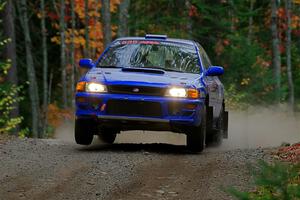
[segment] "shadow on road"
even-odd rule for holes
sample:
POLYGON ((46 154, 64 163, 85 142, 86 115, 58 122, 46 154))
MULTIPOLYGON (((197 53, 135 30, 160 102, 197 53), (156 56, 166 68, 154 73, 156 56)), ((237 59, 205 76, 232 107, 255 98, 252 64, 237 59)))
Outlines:
POLYGON ((137 144, 123 143, 121 144, 113 144, 109 145, 105 144, 94 144, 90 146, 81 148, 78 148, 79 151, 84 151, 105 152, 141 152, 145 154, 149 153, 170 154, 192 154, 187 149, 185 145, 181 145, 165 144, 161 143, 145 144, 137 144))

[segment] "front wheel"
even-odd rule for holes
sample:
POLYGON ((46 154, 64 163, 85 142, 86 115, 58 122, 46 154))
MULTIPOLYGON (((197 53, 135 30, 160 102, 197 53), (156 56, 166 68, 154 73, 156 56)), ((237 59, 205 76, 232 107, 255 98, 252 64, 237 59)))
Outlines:
POLYGON ((194 153, 201 152, 202 152, 205 146, 206 127, 206 114, 203 114, 202 117, 200 126, 194 127, 192 127, 187 135, 187 148, 192 152, 196 152, 194 153))
POLYGON ((75 124, 75 140, 77 144, 85 145, 89 145, 91 144, 93 139, 93 135, 95 134, 95 129, 96 127, 93 121, 89 119, 76 119, 75 124))

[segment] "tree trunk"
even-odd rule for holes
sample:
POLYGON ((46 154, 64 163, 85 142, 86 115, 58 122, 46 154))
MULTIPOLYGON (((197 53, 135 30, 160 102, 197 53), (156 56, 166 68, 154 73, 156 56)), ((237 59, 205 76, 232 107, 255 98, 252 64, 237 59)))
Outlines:
POLYGON ((20 8, 20 21, 22 25, 23 29, 23 33, 25 38, 26 60, 27 69, 27 73, 29 84, 29 94, 31 103, 32 123, 32 136, 36 138, 37 137, 38 137, 40 123, 39 122, 39 102, 38 89, 34 65, 32 54, 32 45, 28 19, 27 8, 27 1, 25 0, 21 0, 16 2, 21 4, 17 6, 20 8))
POLYGON ((252 39, 253 35, 253 16, 252 14, 254 7, 255 0, 250 0, 250 14, 251 12, 249 19, 248 34, 248 39, 247 37, 248 41, 248 44, 251 44, 252 39))
POLYGON ((128 22, 129 14, 128 12, 130 4, 130 0, 124 0, 120 3, 119 8, 119 20, 118 33, 118 37, 121 37, 128 36, 128 22))
MULTIPOLYGON (((71 67, 72 65, 71 74, 71 90, 72 96, 75 92, 75 47, 74 40, 75 36, 74 32, 76 27, 74 26, 76 25, 75 20, 75 4, 74 0, 71 0, 71 24, 72 28, 71 37, 71 46, 70 50, 71 58, 71 67)), ((75 102, 73 97, 72 99, 72 106, 73 110, 75 106, 75 102)))
POLYGON ((294 104, 295 100, 294 93, 294 87, 292 71, 291 56, 291 11, 292 9, 291 0, 285 0, 285 5, 287 16, 287 25, 286 38, 287 36, 286 45, 286 51, 287 69, 288 82, 289 94, 289 105, 290 111, 294 112, 294 104))
POLYGON ((60 28, 61 46, 61 66, 62 72, 61 76, 62 82, 62 94, 63 108, 66 109, 67 107, 67 93, 66 74, 66 56, 65 49, 66 51, 65 36, 65 19, 64 21, 65 15, 65 0, 61 0, 60 3, 60 28))
POLYGON ((86 58, 89 58, 90 57, 90 53, 89 42, 90 41, 89 36, 89 13, 88 0, 86 0, 84 1, 85 9, 85 49, 84 53, 86 58))
POLYGON ((104 35, 104 47, 106 48, 110 43, 112 39, 111 28, 111 21, 110 4, 110 0, 102 0, 102 10, 101 8, 102 16, 103 31, 104 35))
POLYGON ((42 132, 41 130, 42 135, 39 136, 43 138, 46 134, 47 126, 47 118, 48 98, 48 61, 47 42, 47 32, 45 18, 46 18, 45 7, 45 0, 41 0, 41 9, 41 25, 42 37, 42 41, 43 61, 43 113, 42 132))
POLYGON ((272 42, 272 52, 273 50, 272 60, 274 72, 275 85, 275 89, 276 99, 277 103, 280 103, 280 98, 281 78, 281 58, 280 54, 278 33, 277 22, 277 0, 272 0, 271 4, 272 4, 271 22, 272 42))
MULTIPOLYGON (((10 38, 11 41, 6 45, 5 52, 5 57, 11 61, 11 66, 8 72, 8 82, 14 85, 18 85, 17 63, 16 60, 17 60, 16 49, 15 27, 14 24, 14 6, 12 0, 8 0, 5 8, 4 15, 4 31, 5 37, 10 38)), ((13 104, 14 108, 11 112, 10 115, 11 118, 15 118, 19 116, 19 106, 18 102, 17 102, 13 104)), ((15 135, 17 135, 19 130, 19 127, 17 126, 14 132, 15 135)))

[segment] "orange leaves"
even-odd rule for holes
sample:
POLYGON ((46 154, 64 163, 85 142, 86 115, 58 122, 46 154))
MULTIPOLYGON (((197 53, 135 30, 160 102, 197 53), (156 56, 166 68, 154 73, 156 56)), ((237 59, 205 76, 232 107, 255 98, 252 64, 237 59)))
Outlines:
MULTIPOLYGON (((70 12, 71 14, 70 0, 67 0, 66 3, 66 19, 65 17, 67 28, 65 32, 65 41, 68 48, 71 43, 72 30, 74 33, 74 37, 75 49, 77 58, 82 58, 83 50, 86 46, 86 42, 88 42, 90 47, 89 51, 97 54, 92 57, 98 56, 103 50, 103 37, 102 24, 100 20, 101 18, 101 0, 88 0, 88 12, 89 20, 87 26, 89 26, 89 41, 86 41, 85 36, 85 28, 86 24, 85 17, 85 5, 84 0, 75 0, 75 10, 74 8, 76 19, 76 24, 77 28, 74 30, 71 29, 71 24, 70 19, 71 21, 70 12)), ((49 13, 48 15, 52 21, 52 27, 57 30, 59 30, 59 26, 57 21, 58 19, 57 15, 49 13)), ((111 4, 110 6, 111 12, 116 12, 119 4, 121 0, 110 0, 111 4)), ((56 44, 61 44, 59 33, 58 31, 57 34, 51 38, 51 41, 56 44)), ((117 27, 113 25, 112 30, 112 35, 115 36, 116 34, 117 27)))
POLYGON ((49 125, 53 127, 57 127, 60 126, 63 121, 67 119, 72 119, 73 115, 72 111, 68 110, 65 110, 61 109, 54 104, 49 104, 48 107, 48 113, 47 118, 48 116, 48 121, 49 125))
POLYGON ((282 147, 276 152, 273 153, 273 155, 274 155, 280 159, 280 160, 292 162, 299 162, 300 160, 300 143, 296 143, 296 144, 291 145, 293 146, 282 147))
POLYGON ((60 44, 60 38, 57 36, 51 38, 51 42, 58 44, 60 44))
POLYGON ((224 51, 225 47, 230 45, 231 41, 230 43, 230 40, 225 38, 226 39, 219 39, 217 43, 216 42, 215 51, 218 56, 220 56, 224 51))
POLYGON ((294 16, 296 15, 292 16, 291 23, 292 29, 296 29, 296 28, 300 27, 300 17, 298 16, 294 16))
POLYGON ((189 16, 191 17, 195 17, 199 16, 198 9, 193 5, 192 5, 189 10, 189 16))
POLYGON ((74 40, 75 47, 80 48, 80 46, 85 46, 86 41, 85 40, 83 36, 77 36, 79 37, 75 37, 74 40))
POLYGON ((293 0, 293 3, 296 4, 300 4, 300 0, 293 0))
POLYGON ((256 63, 255 64, 264 68, 267 68, 271 66, 271 62, 269 61, 264 60, 264 59, 259 56, 257 56, 256 59, 256 63))
MULTIPOLYGON (((100 16, 99 12, 100 13, 101 4, 99 4, 98 5, 97 0, 89 0, 88 2, 89 12, 88 14, 90 18, 94 17, 98 17, 100 16)), ((75 12, 80 20, 84 20, 85 16, 85 9, 84 0, 75 0, 75 12)))
POLYGON ((284 8, 283 7, 279 7, 281 8, 278 8, 277 12, 277 16, 280 18, 282 18, 286 17, 286 13, 284 8))
POLYGON ((119 5, 121 0, 111 0, 110 3, 110 11, 112 12, 116 12, 118 7, 118 5, 119 5))

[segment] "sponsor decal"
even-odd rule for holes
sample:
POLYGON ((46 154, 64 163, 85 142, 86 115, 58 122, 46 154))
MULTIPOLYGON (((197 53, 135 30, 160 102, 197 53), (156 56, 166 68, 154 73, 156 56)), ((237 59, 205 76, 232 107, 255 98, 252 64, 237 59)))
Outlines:
POLYGON ((121 44, 125 45, 126 44, 151 44, 149 45, 153 44, 156 44, 157 45, 161 43, 157 41, 152 41, 138 40, 123 40, 125 41, 121 41, 121 44))

